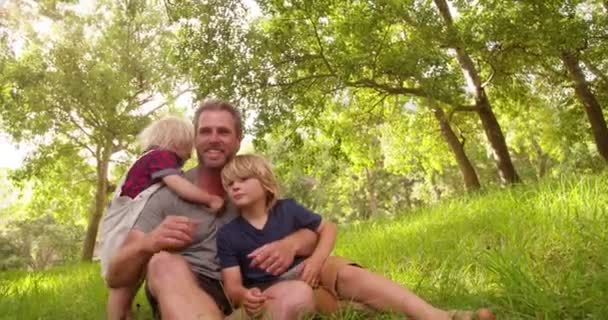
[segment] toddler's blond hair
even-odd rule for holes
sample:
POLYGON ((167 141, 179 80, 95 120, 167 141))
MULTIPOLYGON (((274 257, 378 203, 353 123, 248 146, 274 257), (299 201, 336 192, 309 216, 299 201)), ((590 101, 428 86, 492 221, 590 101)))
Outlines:
POLYGON ((190 122, 178 117, 172 116, 167 116, 152 123, 141 132, 138 137, 143 150, 147 150, 154 146, 158 147, 158 148, 175 152, 189 148, 190 150, 193 148, 194 140, 194 127, 190 122))
POLYGON ((255 178, 259 180, 266 191, 267 194, 266 203, 269 209, 273 206, 279 198, 279 190, 277 182, 269 163, 261 156, 253 154, 236 155, 231 161, 224 166, 221 176, 224 189, 228 190, 230 184, 235 181, 250 178, 255 178))

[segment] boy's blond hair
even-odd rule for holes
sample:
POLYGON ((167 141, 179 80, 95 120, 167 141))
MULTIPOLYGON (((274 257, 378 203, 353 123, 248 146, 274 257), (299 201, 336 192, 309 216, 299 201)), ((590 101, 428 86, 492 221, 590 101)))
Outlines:
POLYGON ((269 163, 261 156, 253 154, 236 155, 231 161, 224 166, 221 174, 222 182, 224 189, 228 190, 230 184, 235 181, 250 178, 255 178, 260 181, 267 194, 266 203, 268 208, 271 208, 279 198, 279 194, 278 185, 269 163))
POLYGON ((144 150, 147 150, 155 146, 161 149, 177 152, 187 148, 192 149, 194 142, 194 127, 190 122, 178 117, 170 116, 158 120, 152 123, 141 132, 138 137, 141 145, 144 150))

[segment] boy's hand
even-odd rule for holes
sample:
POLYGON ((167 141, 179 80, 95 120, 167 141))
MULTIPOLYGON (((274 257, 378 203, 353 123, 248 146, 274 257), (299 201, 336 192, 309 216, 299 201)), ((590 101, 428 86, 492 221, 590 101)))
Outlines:
POLYGON ((263 310, 265 302, 267 298, 261 291, 259 288, 253 288, 246 291, 243 298, 243 306, 248 315, 253 316, 260 314, 263 310))
POLYGON ((213 196, 212 195, 211 200, 208 205, 212 210, 215 213, 219 213, 224 206, 224 199, 221 197, 217 196, 213 196))
POLYGON ((324 260, 311 256, 303 261, 300 265, 299 272, 299 279, 307 283, 312 287, 315 288, 318 286, 320 273, 324 263, 324 260))

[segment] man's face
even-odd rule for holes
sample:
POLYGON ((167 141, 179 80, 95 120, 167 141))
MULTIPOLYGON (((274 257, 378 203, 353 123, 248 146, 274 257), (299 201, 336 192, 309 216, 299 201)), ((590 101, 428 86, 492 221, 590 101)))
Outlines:
POLYGON ((214 169, 221 169, 237 152, 240 146, 241 137, 237 133, 234 118, 230 112, 219 110, 209 110, 201 113, 198 122, 198 130, 196 134, 195 144, 200 164, 204 167, 214 169))

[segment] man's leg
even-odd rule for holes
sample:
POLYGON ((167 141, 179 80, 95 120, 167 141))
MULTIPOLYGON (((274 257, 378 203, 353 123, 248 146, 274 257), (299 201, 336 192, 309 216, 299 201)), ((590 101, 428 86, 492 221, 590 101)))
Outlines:
MULTIPOLYGON (((487 309, 481 309, 476 312, 457 311, 455 315, 434 307, 404 287, 380 275, 371 272, 346 259, 330 255, 326 261, 321 272, 321 284, 328 292, 342 300, 361 303, 376 310, 403 313, 416 320, 435 319, 469 319, 494 320, 494 315, 487 309)), ((330 308, 328 311, 333 312, 330 308)))
POLYGON ((312 288, 303 281, 281 281, 266 289, 263 293, 269 297, 266 303, 266 310, 270 320, 290 320, 297 319, 304 315, 314 312, 315 311, 312 288))
POLYGON ((341 299, 352 300, 363 303, 377 310, 403 313, 410 317, 418 320, 431 319, 449 319, 449 314, 445 311, 434 307, 423 300, 410 291, 396 283, 384 277, 357 266, 349 265, 341 267, 337 274, 337 290, 341 299))
POLYGON ((198 320, 202 319, 217 320, 223 319, 223 314, 213 299, 199 287, 195 276, 190 269, 188 262, 182 257, 178 255, 165 252, 160 252, 152 257, 148 263, 147 274, 147 284, 151 294, 154 296, 159 303, 161 314, 163 319, 179 320, 184 319, 194 319, 198 320))

